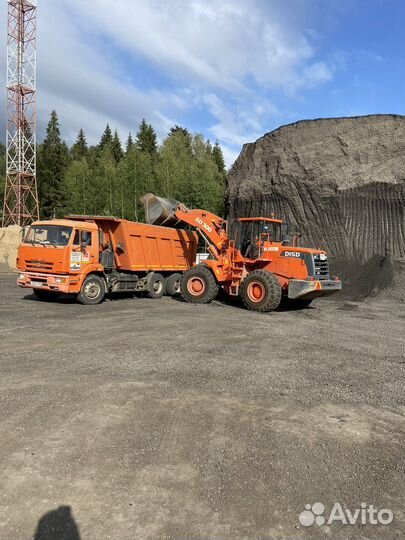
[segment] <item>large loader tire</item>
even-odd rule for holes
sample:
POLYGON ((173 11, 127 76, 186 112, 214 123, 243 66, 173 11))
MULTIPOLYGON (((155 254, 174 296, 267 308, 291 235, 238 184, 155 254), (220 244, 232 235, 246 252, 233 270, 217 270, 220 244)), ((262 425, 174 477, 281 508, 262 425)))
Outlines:
POLYGON ((268 271, 264 270, 253 270, 242 282, 240 294, 245 307, 250 310, 262 312, 269 312, 275 310, 279 305, 281 300, 282 292, 280 284, 275 275, 268 271))
POLYGON ((152 278, 150 279, 148 291, 146 295, 148 299, 149 298, 154 299, 158 299, 162 297, 165 291, 166 284, 165 279, 162 275, 158 273, 154 273, 152 278))
POLYGON ((182 275, 179 273, 173 273, 167 277, 166 284, 166 295, 169 296, 176 296, 180 294, 180 287, 182 275))
POLYGON ((35 297, 43 301, 55 301, 59 298, 60 294, 57 292, 40 289, 33 289, 33 293, 35 297))
POLYGON ((87 305, 95 305, 101 303, 104 299, 106 292, 106 287, 105 280, 101 277, 95 274, 89 274, 85 279, 82 285, 81 290, 76 299, 82 304, 87 305))
POLYGON ((210 270, 206 267, 202 265, 198 265, 193 267, 183 274, 180 286, 182 298, 188 303, 202 304, 209 303, 216 298, 219 290, 219 286, 210 270))

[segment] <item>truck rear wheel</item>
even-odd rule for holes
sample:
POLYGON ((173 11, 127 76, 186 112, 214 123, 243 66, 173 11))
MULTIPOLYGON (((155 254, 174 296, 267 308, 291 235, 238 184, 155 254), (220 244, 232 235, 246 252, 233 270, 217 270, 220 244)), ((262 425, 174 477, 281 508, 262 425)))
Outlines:
POLYGON ((176 296, 180 294, 181 274, 179 273, 173 273, 167 277, 166 284, 166 295, 169 296, 176 296))
POLYGON ((40 289, 33 289, 33 293, 35 297, 41 300, 46 301, 54 301, 58 299, 60 295, 58 292, 56 292, 40 289))
POLYGON ((84 281, 80 292, 77 298, 79 302, 85 305, 95 305, 101 303, 104 299, 106 292, 106 288, 105 281, 99 276, 95 274, 91 274, 86 277, 84 281))
POLYGON ((186 302, 201 304, 209 303, 216 298, 219 290, 219 286, 210 270, 202 265, 198 265, 193 267, 183 274, 180 285, 181 289, 181 295, 186 302))
POLYGON ((165 279, 162 275, 158 273, 154 273, 153 277, 150 279, 148 291, 146 295, 148 298, 157 299, 162 297, 165 291, 165 279))
POLYGON ((280 284, 275 275, 268 271, 264 270, 253 270, 243 281, 241 287, 241 295, 243 303, 247 309, 262 312, 269 312, 275 310, 280 304, 282 292, 280 284))

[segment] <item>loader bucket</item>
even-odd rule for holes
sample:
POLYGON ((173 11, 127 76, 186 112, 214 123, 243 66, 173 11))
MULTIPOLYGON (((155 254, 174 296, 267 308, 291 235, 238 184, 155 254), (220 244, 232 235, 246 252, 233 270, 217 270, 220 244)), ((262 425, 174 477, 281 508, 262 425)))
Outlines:
POLYGON ((181 222, 176 218, 175 213, 177 207, 179 203, 174 199, 158 197, 151 193, 147 193, 139 199, 143 203, 145 211, 145 220, 148 224, 172 227, 176 227, 181 225, 181 222))

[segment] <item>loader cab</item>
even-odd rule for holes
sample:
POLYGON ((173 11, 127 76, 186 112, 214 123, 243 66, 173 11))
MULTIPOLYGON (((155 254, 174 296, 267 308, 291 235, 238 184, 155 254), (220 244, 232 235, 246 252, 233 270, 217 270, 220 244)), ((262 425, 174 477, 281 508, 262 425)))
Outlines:
POLYGON ((237 246, 243 257, 250 259, 256 259, 265 258, 265 254, 282 243, 283 225, 282 221, 271 218, 256 217, 254 218, 240 218, 238 221, 237 240, 238 238, 237 246))

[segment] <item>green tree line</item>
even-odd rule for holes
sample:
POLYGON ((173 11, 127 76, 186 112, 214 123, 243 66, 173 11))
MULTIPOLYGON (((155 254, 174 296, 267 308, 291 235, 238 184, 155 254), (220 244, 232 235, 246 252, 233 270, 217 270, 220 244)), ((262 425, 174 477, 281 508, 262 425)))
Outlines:
MULTIPOLYGON (((82 214, 112 215, 133 220, 143 220, 144 214, 139 199, 145 192, 152 192, 161 196, 177 199, 190 207, 204 208, 222 215, 224 211, 224 196, 226 172, 222 151, 218 143, 212 144, 201 135, 189 133, 188 129, 175 125, 160 146, 154 128, 143 119, 134 135, 129 134, 124 146, 117 133, 107 125, 97 145, 89 146, 84 132, 81 128, 74 143, 70 149, 62 139, 57 113, 52 111, 44 142, 37 147, 37 175, 41 214, 41 218, 61 217, 69 213, 82 214)), ((0 144, 0 191, 3 198, 5 177, 5 146, 0 144)))

